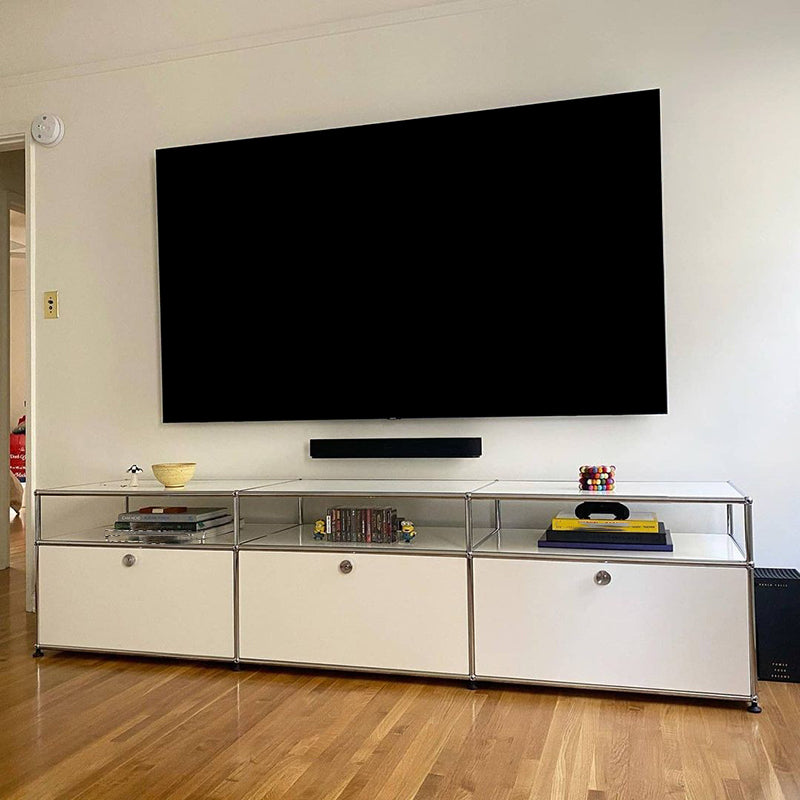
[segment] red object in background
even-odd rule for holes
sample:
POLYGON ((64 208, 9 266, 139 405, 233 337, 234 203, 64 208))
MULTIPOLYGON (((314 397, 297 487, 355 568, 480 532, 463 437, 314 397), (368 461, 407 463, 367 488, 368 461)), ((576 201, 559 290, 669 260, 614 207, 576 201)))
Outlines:
POLYGON ((26 449, 26 434, 22 433, 10 433, 10 468, 12 473, 21 481, 25 481, 26 449))

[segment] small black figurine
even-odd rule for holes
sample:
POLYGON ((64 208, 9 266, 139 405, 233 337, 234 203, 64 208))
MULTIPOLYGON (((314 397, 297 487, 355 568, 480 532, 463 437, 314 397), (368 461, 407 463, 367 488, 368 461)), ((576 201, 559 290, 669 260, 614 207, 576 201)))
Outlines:
POLYGON ((143 468, 142 468, 135 464, 133 464, 125 471, 132 474, 130 483, 130 487, 138 487, 138 473, 143 472, 143 468))

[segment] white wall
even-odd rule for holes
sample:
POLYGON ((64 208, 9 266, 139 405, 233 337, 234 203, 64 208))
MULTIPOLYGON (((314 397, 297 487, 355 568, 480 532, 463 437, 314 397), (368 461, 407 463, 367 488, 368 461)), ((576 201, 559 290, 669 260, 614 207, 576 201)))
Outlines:
MULTIPOLYGON (((731 480, 755 499, 756 559, 764 566, 800 566, 795 506, 799 374, 800 192, 797 146, 800 136, 800 19, 795 2, 647 1, 646 0, 441 4, 409 13, 321 24, 298 31, 269 29, 267 20, 253 17, 255 35, 214 44, 214 29, 199 27, 186 4, 159 3, 177 14, 163 53, 112 53, 125 27, 94 20, 88 57, 65 49, 27 61, 20 76, 0 62, 0 135, 25 130, 35 115, 46 111, 63 117, 67 135, 55 148, 35 147, 32 156, 35 215, 34 290, 59 289, 61 319, 35 321, 35 461, 39 486, 121 477, 128 464, 190 459, 198 462, 197 477, 306 475, 519 478, 572 478, 581 463, 614 462, 620 479, 731 480), (662 89, 670 411, 665 417, 188 425, 160 424, 153 156, 156 147, 652 87, 662 89), (454 462, 311 462, 306 453, 310 436, 481 435, 485 444, 482 459, 454 462)), ((39 31, 52 23, 25 3, 8 4, 39 31)), ((247 279, 234 263, 220 271, 221 297, 227 282, 247 279)), ((80 19, 69 18, 58 41, 79 41, 80 19)), ((217 36, 244 37, 241 21, 217 36)))

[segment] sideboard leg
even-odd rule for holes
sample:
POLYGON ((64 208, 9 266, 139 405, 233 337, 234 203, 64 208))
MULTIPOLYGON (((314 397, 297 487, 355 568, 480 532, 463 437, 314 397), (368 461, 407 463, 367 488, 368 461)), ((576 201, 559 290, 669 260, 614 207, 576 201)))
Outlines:
POLYGON ((761 713, 762 709, 759 705, 756 697, 748 703, 747 711, 751 713, 761 713))
POLYGON ((32 655, 33 658, 39 658, 43 657, 44 653, 41 648, 37 645, 34 650, 33 654, 32 655))
POLYGON ((478 686, 477 680, 473 677, 468 680, 468 681, 467 685, 470 690, 477 690, 478 686))

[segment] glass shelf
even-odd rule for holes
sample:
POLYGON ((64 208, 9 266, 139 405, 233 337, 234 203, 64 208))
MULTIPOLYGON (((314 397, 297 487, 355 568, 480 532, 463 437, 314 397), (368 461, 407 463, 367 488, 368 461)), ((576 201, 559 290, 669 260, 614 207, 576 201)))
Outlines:
POLYGON ((480 543, 473 548, 476 555, 554 559, 621 561, 695 562, 707 564, 746 564, 746 557, 732 537, 726 534, 684 533, 671 533, 674 551, 623 550, 611 549, 538 548, 538 541, 544 534, 544 530, 503 528, 482 541, 476 536, 475 541, 480 543))
POLYGON ((729 482, 662 482, 619 481, 612 492, 588 492, 578 488, 576 481, 496 481, 472 491, 474 498, 491 499, 527 499, 567 501, 586 501, 655 502, 670 502, 744 504, 749 499, 729 482))
POLYGON ((196 496, 231 496, 244 490, 292 481, 292 479, 285 478, 281 479, 197 480, 193 480, 184 487, 176 489, 167 489, 160 482, 153 480, 139 480, 137 486, 131 486, 128 480, 111 481, 73 485, 36 490, 35 495, 46 496, 158 496, 168 497, 181 496, 185 497, 196 496))
MULTIPOLYGON (((134 548, 147 547, 204 548, 208 549, 217 548, 231 549, 234 543, 233 532, 215 535, 210 533, 187 540, 174 541, 154 540, 146 540, 145 530, 137 533, 143 537, 141 541, 132 540, 128 541, 110 540, 106 538, 113 523, 112 524, 53 535, 40 539, 39 544, 76 545, 100 545, 112 547, 121 547, 134 548)), ((128 533, 136 535, 137 531, 115 531, 121 535, 128 533)))
MULTIPOLYGON (((113 522, 107 525, 51 535, 39 541, 43 544, 81 544, 132 547, 163 547, 200 548, 223 547, 230 550, 234 544, 234 535, 232 531, 221 534, 206 531, 205 535, 200 534, 191 539, 185 539, 178 541, 166 541, 147 538, 146 531, 126 531, 122 530, 114 532, 120 537, 130 534, 143 536, 141 540, 131 538, 127 541, 121 539, 117 540, 106 538, 113 527, 113 522)), ((243 524, 240 529, 240 544, 245 544, 264 537, 274 535, 293 525, 285 523, 256 523, 254 524, 243 524)))
POLYGON ((243 543, 246 549, 281 550, 359 551, 406 554, 423 553, 460 554, 466 556, 467 544, 465 513, 467 496, 474 489, 487 485, 490 481, 375 479, 300 479, 292 481, 254 488, 242 492, 240 496, 240 512, 251 530, 258 527, 258 519, 293 519, 293 524, 279 533, 243 543), (325 518, 334 507, 375 508, 389 507, 397 509, 398 518, 414 520, 416 535, 411 541, 381 542, 333 541, 327 538, 315 539, 313 521, 325 518))
MULTIPOLYGON (((400 541, 394 543, 330 541, 326 539, 315 539, 313 535, 314 529, 313 524, 307 523, 300 525, 295 525, 273 533, 266 533, 258 538, 251 538, 243 545, 243 549, 253 549, 306 550, 315 549, 327 551, 349 551, 406 553, 437 552, 466 553, 465 531, 463 527, 432 526, 423 526, 417 529, 416 535, 410 542, 400 541)), ((248 523, 245 527, 249 535, 262 527, 261 523, 248 523)))
POLYGON ((242 496, 291 496, 302 497, 325 496, 354 498, 361 497, 420 497, 463 498, 468 494, 494 482, 487 480, 475 481, 453 480, 352 479, 299 479, 242 490, 242 496))

